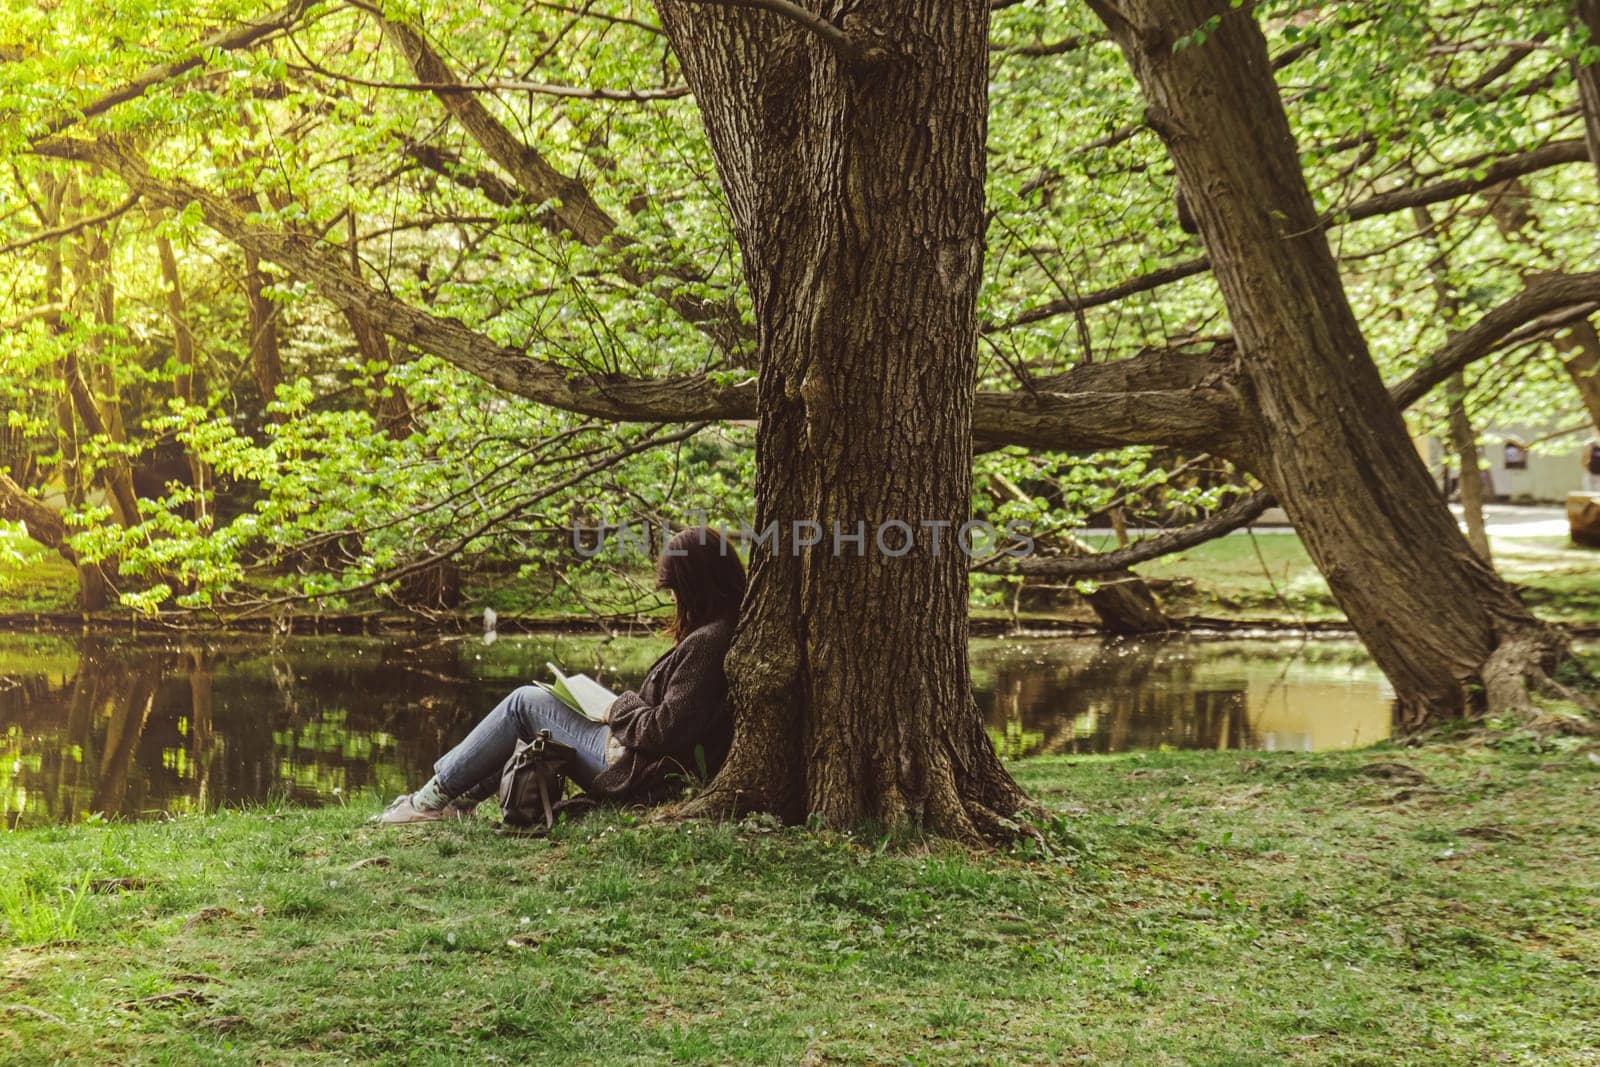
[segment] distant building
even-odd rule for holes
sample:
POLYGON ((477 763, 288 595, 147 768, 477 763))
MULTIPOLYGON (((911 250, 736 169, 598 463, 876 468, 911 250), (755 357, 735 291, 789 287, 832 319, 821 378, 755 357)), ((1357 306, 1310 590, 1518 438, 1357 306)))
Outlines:
MULTIPOLYGON (((1562 503, 1568 493, 1586 488, 1582 463, 1586 447, 1596 433, 1580 412, 1543 426, 1527 425, 1492 426, 1479 431, 1481 472, 1488 500, 1515 503, 1562 503)), ((1450 499, 1458 498, 1458 473, 1456 458, 1443 440, 1431 437, 1418 444, 1437 483, 1450 499)))

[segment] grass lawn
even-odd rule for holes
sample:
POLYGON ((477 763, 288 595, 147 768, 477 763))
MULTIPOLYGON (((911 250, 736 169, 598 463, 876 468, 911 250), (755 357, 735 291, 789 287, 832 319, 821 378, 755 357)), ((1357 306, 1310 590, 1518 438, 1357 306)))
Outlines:
POLYGON ((17 1063, 573 1062, 968 1063, 1595 1063, 1600 1045, 1600 765, 1585 752, 1460 744, 1316 755, 1209 751, 1019 762, 1016 773, 1054 812, 1051 856, 900 847, 760 824, 637 825, 615 814, 561 829, 552 841, 499 838, 488 822, 384 831, 364 825, 376 797, 331 810, 265 810, 140 825, 93 825, 0 836, 0 1060, 17 1063))
POLYGON ((0 611, 9 614, 26 614, 36 612, 69 612, 75 610, 77 597, 77 576, 74 568, 57 553, 45 548, 27 536, 19 525, 0 521, 0 611))
MULTIPOLYGON (((1141 576, 1175 582, 1162 598, 1171 613, 1315 621, 1343 619, 1326 583, 1294 534, 1230 535, 1135 568, 1141 576)), ((1593 623, 1600 619, 1600 551, 1576 548, 1563 536, 1495 538, 1492 545, 1498 572, 1521 589, 1526 602, 1544 617, 1554 621, 1593 623)))

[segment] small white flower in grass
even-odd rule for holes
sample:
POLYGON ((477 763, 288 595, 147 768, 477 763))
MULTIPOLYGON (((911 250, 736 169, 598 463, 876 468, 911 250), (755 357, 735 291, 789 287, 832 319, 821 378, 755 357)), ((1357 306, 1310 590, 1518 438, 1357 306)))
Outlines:
POLYGON ((446 934, 446 940, 448 944, 455 945, 457 941, 457 935, 452 931, 446 934))

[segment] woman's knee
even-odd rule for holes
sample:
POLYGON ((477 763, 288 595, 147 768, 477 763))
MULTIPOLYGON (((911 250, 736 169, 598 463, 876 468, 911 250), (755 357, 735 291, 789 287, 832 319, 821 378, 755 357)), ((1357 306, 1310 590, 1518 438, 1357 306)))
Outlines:
POLYGON ((526 733, 530 735, 547 726, 549 704, 555 700, 546 690, 532 684, 521 686, 512 692, 509 704, 526 733))
POLYGON ((514 701, 520 706, 530 706, 537 703, 541 698, 548 695, 544 689, 532 684, 527 684, 514 689, 511 695, 514 701))

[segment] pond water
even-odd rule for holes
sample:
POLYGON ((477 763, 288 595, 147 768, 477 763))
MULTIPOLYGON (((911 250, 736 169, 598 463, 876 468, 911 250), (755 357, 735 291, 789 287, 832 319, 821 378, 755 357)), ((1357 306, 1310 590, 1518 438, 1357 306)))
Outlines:
MULTIPOLYGON (((36 827, 99 816, 129 819, 263 803, 330 804, 375 791, 388 797, 425 780, 433 761, 513 686, 548 676, 547 661, 590 673, 618 689, 636 684, 666 643, 657 638, 515 637, 486 644, 479 638, 270 638, 156 643, 88 637, 0 635, 0 803, 10 828, 36 827)), ((1058 638, 974 640, 971 655, 977 700, 997 744, 1007 757, 1052 753, 1097 753, 1161 747, 1313 750, 1367 745, 1388 737, 1392 692, 1356 643, 1325 640, 1202 641, 1188 638, 1121 642, 1058 638)))

